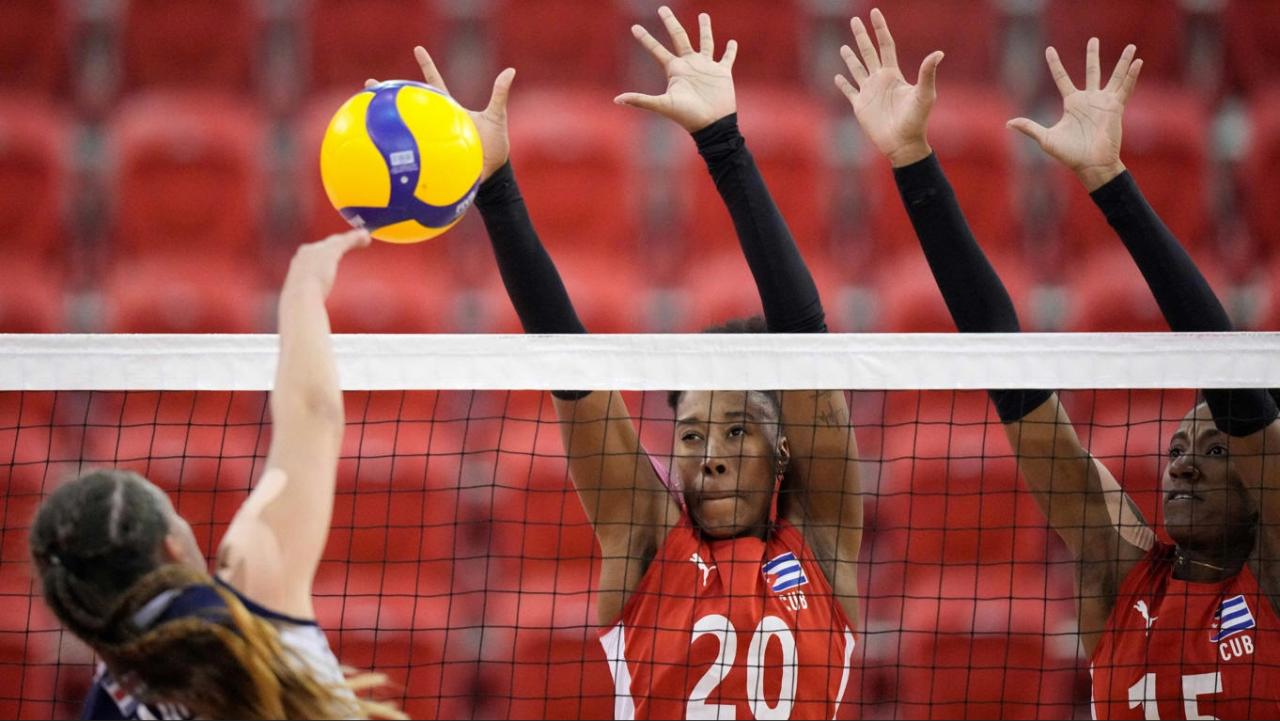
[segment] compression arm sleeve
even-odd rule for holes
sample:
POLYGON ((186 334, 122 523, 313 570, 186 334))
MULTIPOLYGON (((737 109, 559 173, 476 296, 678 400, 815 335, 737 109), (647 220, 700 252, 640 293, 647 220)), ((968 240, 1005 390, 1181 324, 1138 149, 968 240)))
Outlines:
POLYGON ((825 317, 816 286, 787 226, 772 198, 738 128, 737 115, 733 113, 692 134, 698 149, 730 214, 743 251, 757 286, 769 331, 787 333, 826 332, 825 317))
MULTIPOLYGON (((894 169, 894 176, 902 199, 931 270, 957 328, 963 333, 1020 332, 1019 322, 1010 295, 974 238, 935 154, 916 163, 894 169)), ((1038 390, 990 390, 990 395, 1003 422, 1010 423, 1020 420, 1048 399, 1050 391, 1038 390)))
MULTIPOLYGON (((1093 192, 1091 196, 1118 234, 1140 270, 1171 329, 1176 332, 1223 332, 1233 330, 1231 320, 1210 286, 1193 261, 1148 203, 1130 173, 1126 171, 1093 192)), ((1233 436, 1247 436, 1260 430, 1277 418, 1277 406, 1269 393, 1262 389, 1205 389, 1203 393, 1219 429, 1233 436)))
POLYGON ((476 196, 476 204, 487 230, 504 286, 526 333, 585 333, 560 276, 551 258, 543 246, 533 226, 509 161, 481 185, 476 196))
MULTIPOLYGON (((562 334, 587 333, 579 319, 555 265, 537 235, 518 187, 509 161, 481 185, 476 195, 476 204, 487 230, 504 286, 526 333, 541 334, 557 333, 562 334)), ((568 400, 584 397, 588 393, 581 391, 553 391, 553 395, 568 400)))

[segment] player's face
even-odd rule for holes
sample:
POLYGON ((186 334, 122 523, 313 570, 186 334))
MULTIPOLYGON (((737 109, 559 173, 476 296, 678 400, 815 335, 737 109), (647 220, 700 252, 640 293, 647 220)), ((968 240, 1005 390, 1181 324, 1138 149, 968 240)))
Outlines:
POLYGON ((674 467, 692 519, 702 531, 713 537, 732 537, 745 531, 764 528, 779 471, 779 420, 777 410, 763 394, 738 391, 687 392, 682 395, 676 411, 674 467))
POLYGON ((1230 460, 1227 435, 1216 428, 1207 405, 1201 403, 1185 417, 1170 440, 1168 448, 1168 461, 1163 478, 1165 526, 1171 537, 1181 546, 1220 549, 1245 533, 1251 533, 1254 506, 1230 460))

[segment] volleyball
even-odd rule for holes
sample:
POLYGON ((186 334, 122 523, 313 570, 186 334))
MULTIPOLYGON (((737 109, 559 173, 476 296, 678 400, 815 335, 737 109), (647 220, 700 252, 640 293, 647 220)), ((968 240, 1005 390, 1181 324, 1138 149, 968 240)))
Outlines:
POLYGON ((482 166, 482 151, 478 132, 467 111, 446 94, 428 84, 408 81, 389 81, 372 86, 348 99, 335 113, 325 133, 320 152, 322 181, 329 201, 355 227, 368 229, 375 239, 396 243, 420 242, 441 235, 459 221, 471 205, 479 185, 482 166))

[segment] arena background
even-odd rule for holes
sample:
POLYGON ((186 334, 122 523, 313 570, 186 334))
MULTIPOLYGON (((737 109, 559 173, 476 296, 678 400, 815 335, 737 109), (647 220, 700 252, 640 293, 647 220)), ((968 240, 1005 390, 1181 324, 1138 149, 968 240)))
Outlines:
MULTIPOLYGON (((513 162, 535 219, 588 328, 595 332, 682 332, 759 309, 755 290, 722 206, 691 141, 669 123, 609 102, 621 90, 658 91, 663 77, 626 31, 637 20, 656 30, 656 2, 609 0, 10 0, 0 3, 0 249, 0 332, 241 333, 273 331, 274 297, 293 247, 344 227, 318 181, 318 141, 331 112, 367 78, 419 78, 411 46, 428 46, 460 101, 477 106, 502 66, 518 68, 510 106, 513 162)), ((1101 37, 1104 66, 1132 41, 1146 65, 1125 120, 1124 157, 1154 205, 1208 273, 1242 329, 1280 330, 1280 205, 1271 198, 1280 158, 1280 3, 1265 0, 881 0, 909 78, 926 51, 946 50, 930 135, 977 236, 1013 292, 1027 330, 1167 331, 1139 275, 1080 187, 1003 122, 1017 115, 1055 119, 1060 105, 1042 58, 1051 43, 1078 75, 1089 35, 1101 37)), ((539 394, 350 393, 346 485, 318 593, 340 657, 352 665, 385 669, 410 691, 403 698, 414 715, 566 715, 606 713, 609 680, 584 634, 593 542, 567 485, 561 451, 539 394), (514 685, 575 690, 542 705, 513 705, 514 685), (525 623, 533 588, 550 598, 540 623, 525 623), (549 659, 540 672, 512 674, 514 659, 549 659), (430 514, 436 492, 452 495, 447 518, 430 514), (556 504, 531 504, 528 494, 554 489, 556 504), (438 428, 405 447, 413 423, 438 428), (457 483, 395 485, 431 474, 457 483), (364 477, 381 484, 376 494, 354 493, 364 477), (571 587, 578 604, 554 604, 571 587)), ((735 74, 743 131, 819 283, 833 331, 954 331, 897 198, 887 163, 865 144, 845 100, 831 84, 851 16, 872 4, 839 0, 676 0, 670 4, 687 24, 698 10, 711 13, 718 37, 741 43, 735 74)), ((876 718, 906 713, 905 697, 927 702, 940 668, 977 668, 988 654, 999 662, 966 675, 965 688, 1008 694, 1011 668, 1035 668, 1040 713, 1087 713, 1088 679, 1075 645, 1069 566, 1034 510, 1000 538, 929 546, 928 523, 903 493, 869 498, 865 571, 868 639, 853 714, 876 718), (933 595, 907 594, 915 563, 937 570, 933 595), (912 642, 876 642, 875 629, 930 629, 912 642), (1012 578, 1014 560, 1039 571, 1012 578), (951 563, 979 574, 948 578, 951 563)), ((150 473, 206 476, 179 504, 211 545, 251 479, 265 414, 264 394, 29 394, 0 393, 0 474, 5 484, 0 586, 0 712, 31 717, 73 715, 88 677, 88 653, 62 634, 33 594, 25 562, 27 520, 42 491, 79 460, 121 463, 150 473), (147 427, 145 440, 127 439, 130 418, 147 427)), ((345 262, 330 304, 335 332, 518 332, 475 213, 443 238, 414 247, 379 244, 345 262)), ((879 479, 931 478, 966 487, 1016 486, 1002 439, 973 436, 979 461, 1005 453, 996 482, 990 465, 959 462, 953 435, 939 442, 926 426, 987 428, 991 418, 983 393, 857 393, 853 403, 864 454, 879 479)), ((1129 485, 1153 518, 1158 422, 1182 415, 1187 394, 1074 392, 1067 398, 1098 455, 1137 456, 1129 485)), ((639 417, 665 418, 661 397, 645 396, 639 417)), ((657 422, 649 448, 670 448, 657 422)))

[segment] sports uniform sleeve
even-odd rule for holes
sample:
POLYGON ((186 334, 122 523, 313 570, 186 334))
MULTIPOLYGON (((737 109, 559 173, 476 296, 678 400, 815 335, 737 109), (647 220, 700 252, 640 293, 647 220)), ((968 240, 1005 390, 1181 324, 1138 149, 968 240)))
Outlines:
MULTIPOLYGON (((1224 332, 1233 330, 1232 322, 1209 284, 1185 250, 1145 199, 1131 174, 1126 171, 1091 193, 1091 197, 1116 231, 1144 277, 1171 329, 1176 332, 1224 332)), ((1277 406, 1271 395, 1264 389, 1205 389, 1203 393, 1219 429, 1233 436, 1242 437, 1258 432, 1277 418, 1277 406)))
POLYGON ((504 286, 527 333, 586 333, 578 317, 555 265, 538 237, 517 184, 512 167, 509 161, 481 185, 476 197, 476 204, 487 230, 504 286))
POLYGON ((120 708, 101 684, 94 683, 90 689, 83 705, 80 718, 84 721, 96 720, 109 721, 125 721, 128 717, 121 712, 120 708))
MULTIPOLYGON (((486 228, 504 286, 526 333, 541 334, 571 334, 586 333, 554 263, 539 239, 516 181, 512 167, 509 161, 481 185, 476 196, 476 204, 486 228)), ((583 397, 587 393, 579 391, 554 391, 552 395, 569 400, 583 397)))
POLYGON ((741 246, 759 291, 769 332, 794 333, 826 333, 825 316, 816 286, 788 228, 769 192, 739 129, 736 114, 731 114, 694 133, 693 137, 732 219, 741 246))
MULTIPOLYGON (((929 266, 958 330, 963 333, 1020 332, 1020 326, 1013 303, 1006 289, 971 232, 937 157, 933 154, 917 163, 893 169, 896 184, 929 266)), ((1018 421, 1049 399, 1050 391, 1038 389, 988 391, 1000 417, 1005 424, 1018 421)))

